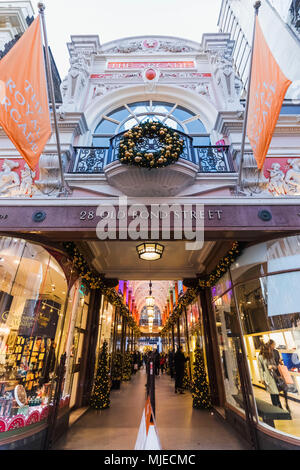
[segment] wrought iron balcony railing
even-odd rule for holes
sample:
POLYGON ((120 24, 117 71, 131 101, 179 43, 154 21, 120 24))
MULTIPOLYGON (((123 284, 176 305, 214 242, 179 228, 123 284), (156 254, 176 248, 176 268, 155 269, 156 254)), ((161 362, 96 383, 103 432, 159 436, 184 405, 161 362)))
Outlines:
MULTIPOLYGON (((199 165, 199 173, 226 173, 235 172, 228 146, 193 146, 191 137, 178 131, 181 135, 185 143, 183 152, 181 158, 194 164, 199 165)), ((103 173, 105 166, 118 160, 118 153, 119 145, 124 133, 123 132, 111 138, 110 147, 74 147, 74 151, 68 171, 68 173, 92 174, 103 173)), ((153 151, 157 149, 157 143, 154 139, 146 144, 147 146, 146 150, 153 151)))
POLYGON ((199 165, 199 171, 202 173, 230 173, 235 172, 232 159, 229 150, 229 146, 194 146, 195 153, 197 162, 199 165))
POLYGON ((74 147, 74 151, 72 157, 68 171, 68 173, 77 173, 81 174, 90 173, 104 173, 104 168, 107 164, 107 159, 109 151, 109 147, 74 147))

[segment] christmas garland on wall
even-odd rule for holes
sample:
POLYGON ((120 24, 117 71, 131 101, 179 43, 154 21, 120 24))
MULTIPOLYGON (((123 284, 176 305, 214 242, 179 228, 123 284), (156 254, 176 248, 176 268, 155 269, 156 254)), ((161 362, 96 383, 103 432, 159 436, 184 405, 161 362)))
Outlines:
POLYGON ((151 169, 165 167, 176 162, 181 155, 184 147, 184 141, 180 137, 178 133, 171 128, 158 122, 147 121, 132 128, 125 133, 121 142, 120 140, 118 157, 121 163, 151 169), (156 138, 161 146, 160 150, 153 151, 139 150, 138 146, 142 146, 144 139, 153 139, 156 138))
POLYGON ((223 258, 219 262, 212 272, 204 278, 200 279, 197 287, 188 289, 184 294, 180 296, 176 305, 173 310, 172 315, 168 319, 161 332, 162 335, 166 335, 179 318, 186 307, 195 301, 202 290, 213 287, 224 274, 226 273, 229 268, 242 253, 242 243, 235 241, 231 248, 223 258))
POLYGON ((73 263, 73 267, 81 278, 84 285, 91 290, 100 289, 102 294, 104 295, 111 304, 120 309, 121 314, 126 318, 128 324, 134 331, 136 336, 140 336, 140 330, 136 322, 130 313, 127 305, 124 304, 123 299, 116 291, 114 288, 110 288, 105 285, 105 279, 95 271, 90 268, 86 260, 80 251, 76 246, 74 242, 66 242, 62 245, 73 263))
POLYGON ((209 275, 206 279, 199 280, 199 284, 200 288, 213 287, 220 278, 224 275, 229 268, 242 253, 242 245, 239 241, 235 241, 231 248, 223 258, 219 262, 212 272, 209 275))

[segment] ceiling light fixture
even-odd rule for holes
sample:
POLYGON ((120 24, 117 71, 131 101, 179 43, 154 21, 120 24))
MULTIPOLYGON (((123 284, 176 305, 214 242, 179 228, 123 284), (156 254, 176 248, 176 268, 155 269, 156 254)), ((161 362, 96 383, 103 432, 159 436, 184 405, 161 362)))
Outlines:
POLYGON ((161 258, 164 250, 164 246, 158 243, 156 243, 146 242, 139 245, 136 248, 139 258, 145 260, 150 261, 157 260, 161 258))

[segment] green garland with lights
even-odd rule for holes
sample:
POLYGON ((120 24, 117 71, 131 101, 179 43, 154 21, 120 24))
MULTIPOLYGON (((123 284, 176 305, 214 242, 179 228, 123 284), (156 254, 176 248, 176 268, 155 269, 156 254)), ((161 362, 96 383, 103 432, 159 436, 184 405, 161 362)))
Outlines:
POLYGON ((193 408, 200 409, 211 409, 212 406, 208 382, 206 372, 203 356, 202 350, 198 347, 194 350, 195 360, 193 366, 193 371, 192 375, 193 377, 191 390, 192 392, 193 404, 193 408))
POLYGON ((214 286, 222 276, 226 273, 229 268, 241 254, 243 248, 240 242, 235 241, 230 249, 223 258, 219 261, 217 265, 210 274, 201 279, 199 279, 197 287, 189 288, 185 293, 180 296, 176 305, 174 308, 172 313, 165 324, 161 332, 163 336, 167 335, 169 331, 176 322, 181 315, 185 308, 196 300, 200 292, 206 288, 210 288, 214 286))
POLYGON ((231 248, 223 258, 219 262, 215 268, 208 276, 206 279, 199 280, 199 286, 202 288, 213 287, 220 278, 226 273, 229 268, 236 260, 240 256, 242 252, 242 245, 239 241, 235 241, 231 248))
POLYGON ((91 290, 100 289, 102 293, 112 305, 118 307, 123 317, 125 317, 130 328, 132 328, 136 336, 140 337, 140 330, 136 322, 130 313, 127 305, 124 305, 123 298, 114 288, 110 288, 105 285, 105 279, 94 270, 90 268, 88 263, 74 242, 66 242, 62 244, 64 249, 73 263, 73 267, 81 278, 84 285, 91 290))
POLYGON ((171 128, 158 122, 146 121, 148 122, 141 123, 124 133, 123 139, 120 141, 118 157, 121 163, 151 169, 165 167, 176 162, 181 155, 184 147, 184 142, 177 132, 171 128), (143 142, 143 139, 152 139, 156 138, 161 146, 160 149, 152 152, 148 151, 138 150, 137 146, 143 142))
POLYGON ((95 379, 93 391, 90 402, 90 406, 95 409, 105 409, 110 407, 110 385, 109 381, 108 358, 108 346, 106 341, 104 341, 99 357, 97 369, 96 379, 95 379))

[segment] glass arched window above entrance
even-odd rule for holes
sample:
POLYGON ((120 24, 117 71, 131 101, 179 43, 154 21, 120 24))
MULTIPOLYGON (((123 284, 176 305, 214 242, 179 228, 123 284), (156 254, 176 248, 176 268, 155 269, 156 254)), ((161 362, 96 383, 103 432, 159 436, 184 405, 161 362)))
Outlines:
POLYGON ((197 114, 183 107, 176 103, 170 103, 166 102, 149 100, 127 104, 117 108, 106 115, 103 115, 93 134, 93 147, 108 147, 110 138, 119 133, 127 130, 138 124, 150 119, 159 122, 179 131, 183 132, 193 137, 193 141, 194 145, 210 145, 210 137, 204 125, 197 114))

